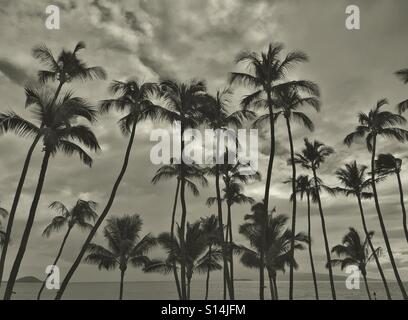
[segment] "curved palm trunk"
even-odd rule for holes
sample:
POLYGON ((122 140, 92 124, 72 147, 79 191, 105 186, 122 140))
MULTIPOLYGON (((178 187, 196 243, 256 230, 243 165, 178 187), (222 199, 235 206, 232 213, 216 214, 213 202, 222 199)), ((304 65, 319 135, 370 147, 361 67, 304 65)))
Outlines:
POLYGON ((53 266, 49 274, 48 274, 43 282, 41 287, 37 295, 37 300, 40 300, 41 296, 42 293, 45 287, 46 283, 48 279, 53 273, 54 266, 56 266, 62 253, 64 247, 69 235, 71 231, 73 226, 69 226, 67 231, 63 239, 62 243, 55 259, 52 265, 54 265, 53 266))
POLYGON ((274 272, 272 277, 273 283, 275 294, 276 300, 279 300, 279 296, 277 286, 276 272, 274 272))
POLYGON ((308 230, 308 236, 309 242, 308 247, 310 262, 312 273, 313 280, 315 293, 316 300, 319 300, 319 296, 318 289, 316 274, 314 264, 314 262, 312 250, 311 231, 311 219, 310 200, 310 195, 311 194, 307 193, 307 210, 308 230))
MULTIPOLYGON (((26 157, 20 177, 9 215, 2 249, 0 260, 0 285, 1 287, 3 277, 4 267, 8 249, 8 245, 10 240, 15 214, 18 206, 22 190, 28 170, 32 155, 41 137, 40 135, 37 135, 33 141, 32 145, 30 147, 26 157)), ((63 83, 59 83, 51 104, 52 105, 54 104, 61 90, 63 83)))
MULTIPOLYGON (((271 147, 266 180, 264 199, 264 208, 265 206, 264 220, 262 224, 262 246, 260 252, 260 258, 263 262, 265 253, 266 244, 266 240, 265 227, 267 219, 268 206, 269 202, 269 195, 272 173, 275 151, 275 137, 274 118, 274 114, 272 104, 271 94, 268 90, 267 95, 267 101, 269 113, 270 131, 271 144, 270 147, 271 147)), ((260 275, 259 273, 260 283, 259 290, 260 300, 264 300, 264 272, 263 268, 260 268, 260 275)))
MULTIPOLYGON (((208 300, 209 287, 210 273, 210 267, 209 265, 207 269, 206 282, 206 287, 205 296, 204 300, 208 300)), ((210 243, 208 253, 211 258, 212 252, 212 246, 210 243)))
POLYGON ((124 283, 125 270, 121 270, 120 281, 120 287, 119 300, 122 300, 123 299, 123 295, 124 283))
POLYGON ((366 271, 364 270, 362 270, 362 273, 365 286, 366 290, 369 300, 372 300, 371 295, 369 288, 367 279, 366 275, 366 271))
POLYGON ((369 232, 366 223, 360 195, 357 195, 358 204, 359 206, 362 223, 365 235, 368 241, 369 246, 374 258, 382 280, 386 293, 388 301, 392 299, 391 296, 387 281, 381 265, 377 255, 375 249, 369 236, 369 232))
POLYGON ((20 178, 18 184, 9 215, 6 230, 4 237, 4 242, 2 248, 1 256, 0 261, 0 285, 1 287, 3 273, 4 271, 4 267, 8 249, 8 245, 10 240, 14 219, 17 208, 27 173, 33 152, 38 143, 40 139, 40 135, 37 135, 34 140, 30 147, 25 160, 20 178))
MULTIPOLYGON (((174 236, 175 216, 177 207, 177 203, 180 186, 180 181, 178 178, 177 183, 177 184, 174 202, 172 215, 171 222, 171 239, 173 242, 174 236)), ((180 300, 182 299, 182 295, 180 285, 176 263, 177 262, 173 262, 172 265, 176 286, 178 294, 180 300)))
POLYGON ((35 192, 34 197, 30 209, 27 221, 20 244, 16 257, 11 270, 4 296, 4 300, 10 300, 12 295, 13 289, 19 270, 21 263, 25 253, 29 238, 30 234, 34 221, 37 207, 41 196, 42 188, 44 183, 49 160, 50 156, 50 152, 46 150, 44 154, 38 181, 35 192))
POLYGON ((405 237, 407 242, 408 242, 408 233, 407 218, 405 206, 404 201, 404 197, 402 184, 400 174, 397 170, 396 174, 398 182, 400 197, 400 201, 402 210, 403 220, 403 225, 405 237))
MULTIPOLYGON (((312 167, 313 173, 315 186, 316 190, 318 206, 321 220, 322 228, 324 239, 325 249, 327 260, 329 262, 331 261, 331 257, 330 252, 327 235, 325 220, 322 207, 320 196, 320 194, 317 181, 318 181, 316 171, 316 169, 312 167)), ((336 295, 334 283, 332 265, 328 262, 329 277, 330 281, 331 291, 333 300, 336 300, 336 295)))
POLYGON ((232 205, 228 204, 228 218, 227 225, 228 231, 229 231, 227 236, 226 241, 229 242, 229 250, 230 256, 229 254, 230 266, 230 275, 231 289, 232 295, 231 299, 234 300, 235 296, 234 281, 234 271, 233 250, 233 246, 232 225, 232 221, 231 206, 232 205))
POLYGON ((268 273, 269 283, 271 298, 271 300, 276 300, 275 291, 274 286, 272 273, 271 271, 267 269, 268 273))
POLYGON ((60 300, 70 280, 78 267, 90 244, 98 229, 109 212, 112 205, 115 199, 116 193, 125 173, 127 168, 132 147, 135 136, 136 126, 136 121, 132 128, 131 133, 127 147, 123 163, 121 170, 116 180, 107 203, 103 211, 96 222, 85 241, 78 256, 69 270, 62 283, 60 289, 57 293, 55 299, 60 300))
MULTIPOLYGON (((289 118, 286 117, 286 122, 289 140, 290 148, 290 152, 292 171, 292 194, 295 195, 292 200, 292 232, 293 234, 291 240, 291 253, 290 253, 292 263, 294 260, 294 255, 295 251, 294 249, 295 245, 296 225, 296 207, 297 203, 296 190, 296 166, 294 160, 294 150, 292 134, 290 124, 289 118)), ((289 300, 293 300, 293 287, 294 267, 293 263, 290 264, 289 285, 289 300)))
POLYGON ((376 209, 382 232, 386 246, 388 255, 394 272, 395 276, 403 297, 407 301, 408 297, 398 271, 392 251, 385 225, 383 219, 379 203, 375 179, 375 165, 376 143, 376 137, 374 134, 373 141, 372 153, 371 162, 371 184, 372 186, 376 209))

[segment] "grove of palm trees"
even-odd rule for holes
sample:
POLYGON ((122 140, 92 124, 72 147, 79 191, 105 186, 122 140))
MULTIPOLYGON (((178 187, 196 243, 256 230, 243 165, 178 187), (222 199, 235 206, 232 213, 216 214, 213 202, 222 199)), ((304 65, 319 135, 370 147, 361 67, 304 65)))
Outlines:
MULTIPOLYGON (((408 226, 406 208, 408 120, 408 62, 406 52, 399 52, 406 64, 380 67, 377 76, 399 88, 395 96, 391 87, 378 88, 371 82, 363 83, 359 75, 341 80, 343 87, 322 81, 322 75, 338 79, 336 61, 328 63, 326 53, 297 45, 292 36, 274 36, 275 32, 260 30, 261 40, 236 41, 230 49, 226 41, 215 50, 195 52, 193 39, 185 49, 196 59, 192 68, 190 58, 175 60, 127 34, 121 24, 115 24, 118 5, 108 1, 92 3, 93 26, 113 37, 108 42, 119 52, 120 41, 137 42, 137 50, 128 56, 112 55, 84 30, 85 41, 77 31, 75 39, 37 37, 37 43, 19 53, 30 63, 30 69, 17 82, 0 58, 0 87, 6 77, 17 89, 2 92, 5 101, 0 106, 0 269, 0 292, 3 299, 78 299, 279 300, 408 299, 408 226), (172 155, 169 162, 156 165, 151 159, 154 129, 171 132, 176 125, 180 128, 168 146, 172 155), (191 160, 192 143, 185 134, 193 130, 201 132, 212 129, 213 152, 201 163, 191 160), (258 139, 257 164, 241 159, 239 152, 243 142, 235 132, 239 130, 256 130, 258 139), (360 285, 357 289, 348 287, 348 277, 355 277, 360 285), (26 284, 21 277, 39 278, 26 284), (233 139, 232 146, 223 142, 224 137, 233 139), (364 91, 359 96, 352 83, 364 91), (136 63, 143 54, 143 67, 136 63), (184 64, 182 75, 175 70, 184 64), (340 101, 333 99, 335 91, 340 101)), ((137 27, 135 14, 131 29, 149 38, 154 31, 142 23, 137 27)), ((178 53, 177 43, 166 43, 172 35, 164 33, 159 39, 178 53)))

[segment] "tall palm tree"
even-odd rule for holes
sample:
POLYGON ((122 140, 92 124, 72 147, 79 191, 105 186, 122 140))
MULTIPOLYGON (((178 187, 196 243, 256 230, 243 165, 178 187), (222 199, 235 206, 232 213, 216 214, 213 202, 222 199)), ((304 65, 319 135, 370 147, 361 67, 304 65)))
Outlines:
MULTIPOLYGON (((168 179, 176 177, 177 183, 171 219, 171 226, 170 230, 171 238, 174 239, 174 234, 175 218, 177 207, 178 198, 181 180, 183 179, 187 187, 187 188, 191 190, 194 196, 199 196, 199 190, 197 186, 192 180, 198 180, 203 187, 208 185, 208 182, 204 175, 205 171, 196 164, 187 165, 189 164, 184 164, 184 175, 180 177, 181 168, 181 164, 176 164, 173 158, 170 165, 164 165, 156 171, 156 173, 152 180, 152 184, 156 184, 163 179, 168 179)), ((177 269, 174 265, 173 270, 174 275, 179 298, 182 299, 182 294, 177 269)))
POLYGON ((371 295, 368 284, 367 277, 367 273, 366 269, 369 262, 373 259, 373 255, 376 254, 378 257, 381 253, 381 248, 376 248, 370 255, 370 250, 368 245, 368 241, 373 237, 374 232, 370 231, 363 242, 358 233, 354 228, 350 227, 348 233, 343 237, 342 244, 337 245, 333 247, 331 251, 336 254, 341 258, 331 260, 329 264, 334 266, 340 264, 342 270, 348 266, 354 265, 358 267, 363 277, 367 293, 369 300, 372 300, 371 295))
POLYGON ((400 142, 406 141, 408 137, 408 131, 395 126, 397 125, 406 123, 406 119, 402 116, 382 109, 388 103, 386 99, 381 99, 377 101, 376 106, 367 113, 360 112, 358 115, 358 120, 359 124, 355 129, 355 131, 346 136, 344 140, 344 143, 349 146, 358 138, 362 138, 365 137, 367 149, 371 154, 371 185, 374 197, 375 205, 382 232, 391 264, 398 284, 404 299, 408 299, 407 294, 400 276, 397 267, 389 240, 387 231, 384 222, 379 202, 376 184, 375 159, 376 155, 377 141, 378 137, 392 138, 400 142))
MULTIPOLYGON (((34 90, 29 93, 33 104, 32 111, 41 124, 40 127, 26 121, 25 123, 30 124, 30 132, 42 137, 44 153, 39 176, 34 195, 29 212, 27 221, 16 257, 13 264, 3 299, 10 300, 21 263, 24 256, 40 199, 50 157, 55 156, 59 151, 69 156, 74 154, 78 154, 82 162, 88 166, 92 166, 92 158, 75 142, 79 142, 92 151, 96 151, 100 149, 98 142, 94 134, 90 128, 84 125, 78 124, 74 124, 79 117, 89 121, 95 120, 96 116, 96 112, 94 108, 87 103, 83 98, 72 97, 70 93, 66 94, 60 101, 53 103, 51 97, 45 93, 42 94, 34 90)), ((14 114, 8 114, 10 116, 18 116, 14 114)))
MULTIPOLYGON (((289 163, 292 167, 292 194, 296 194, 296 165, 294 161, 295 153, 294 149, 291 125, 291 120, 296 121, 309 130, 314 131, 314 126, 312 121, 305 113, 300 110, 302 107, 309 106, 318 111, 320 110, 320 102, 318 98, 318 92, 314 95, 305 97, 300 94, 296 87, 287 86, 277 91, 273 100, 273 103, 277 111, 275 116, 278 117, 281 115, 284 117, 287 129, 290 149, 290 159, 289 163)), ((292 223, 291 230, 295 235, 296 229, 296 207, 297 209, 296 197, 292 197, 292 223)), ((290 266, 289 281, 289 299, 293 300, 293 286, 294 266, 290 266)), ((293 256, 295 247, 294 243, 295 239, 294 238, 291 246, 292 254, 293 256)))
MULTIPOLYGON (((275 118, 273 102, 273 97, 276 91, 285 86, 295 86, 303 90, 310 92, 315 92, 318 90, 314 84, 304 80, 284 82, 287 73, 295 64, 308 61, 307 55, 300 51, 293 51, 288 53, 284 59, 280 57, 283 49, 283 45, 275 43, 270 43, 267 52, 263 52, 259 53, 246 51, 241 52, 235 59, 235 63, 245 63, 250 70, 250 73, 236 72, 231 73, 230 83, 238 82, 256 90, 242 99, 241 106, 245 108, 252 107, 266 109, 268 113, 260 117, 269 122, 270 136, 270 153, 266 179, 265 191, 263 201, 265 208, 264 225, 266 222, 269 200, 269 193, 271 182, 273 164, 275 152, 275 127, 274 122, 275 118)), ((264 296, 264 272, 261 267, 260 278, 260 299, 262 300, 264 296)), ((261 257, 264 255, 263 249, 261 249, 261 257)))
MULTIPOLYGON (((296 186, 295 193, 292 193, 291 198, 292 199, 298 194, 300 195, 300 199, 303 200, 304 195, 306 195, 307 205, 307 212, 308 230, 307 234, 309 241, 308 246, 308 250, 313 280, 316 300, 319 300, 319 297, 317 281, 314 263, 312 247, 312 240, 311 233, 312 235, 311 222, 311 199, 313 202, 317 202, 317 198, 315 190, 315 185, 313 179, 306 175, 299 175, 296 179, 296 186)), ((321 183, 321 181, 318 181, 319 186, 321 183)), ((289 180, 288 183, 293 181, 289 180)))
POLYGON ((371 186, 371 180, 366 178, 366 173, 367 167, 363 165, 358 165, 356 161, 347 164, 342 168, 337 169, 335 173, 342 186, 335 188, 335 191, 340 192, 347 196, 355 196, 357 200, 359 208, 363 228, 368 245, 370 248, 380 274, 388 299, 390 300, 391 298, 389 287, 375 249, 372 243, 367 226, 362 204, 362 199, 372 199, 372 192, 367 191, 371 186))
MULTIPOLYGON (((96 206, 96 202, 83 200, 79 199, 75 205, 70 210, 62 203, 58 201, 52 202, 49 207, 55 210, 59 215, 53 218, 50 224, 44 229, 43 236, 48 237, 55 231, 59 231, 66 226, 67 229, 60 247, 52 266, 56 266, 63 251, 66 242, 72 229, 76 226, 83 230, 88 230, 92 229, 92 224, 89 222, 94 222, 97 217, 97 213, 95 212, 96 206)), ((40 289, 37 295, 37 300, 40 300, 41 296, 46 284, 46 282, 53 272, 53 267, 44 280, 40 289)))
POLYGON ((127 82, 114 81, 109 88, 111 93, 118 96, 115 98, 102 101, 100 105, 100 113, 106 113, 114 109, 118 111, 128 113, 118 121, 118 123, 123 135, 129 137, 122 166, 118 176, 113 186, 112 190, 105 207, 85 241, 80 252, 66 275, 56 296, 57 301, 61 298, 70 280, 80 263, 87 249, 98 229, 109 212, 116 196, 117 191, 127 169, 132 148, 135 137, 137 124, 147 119, 156 119, 160 114, 162 108, 154 104, 151 100, 152 96, 158 91, 158 86, 153 83, 143 83, 136 80, 131 80, 127 82))
MULTIPOLYGON (((202 81, 193 80, 188 83, 179 83, 169 80, 160 82, 161 96, 167 104, 167 112, 162 113, 162 117, 171 123, 180 123, 180 175, 181 179, 180 186, 181 218, 180 225, 182 234, 184 235, 187 221, 187 206, 185 198, 186 181, 182 178, 185 174, 185 162, 184 145, 185 147, 184 135, 185 129, 197 127, 200 122, 200 115, 199 108, 202 104, 206 96, 206 84, 202 81)), ((181 280, 180 282, 181 286, 182 299, 187 299, 186 267, 183 260, 180 274, 181 280)))
MULTIPOLYGON (((55 59, 50 49, 44 45, 40 45, 33 48, 32 53, 34 57, 48 67, 48 70, 39 70, 38 77, 41 83, 46 83, 50 81, 55 81, 58 83, 57 88, 53 96, 51 104, 54 104, 59 95, 64 84, 79 79, 81 80, 106 79, 106 74, 102 67, 88 67, 77 55, 79 51, 85 48, 85 42, 78 42, 72 52, 63 50, 55 59)), ((6 229, 5 240, 5 245, 2 249, 0 261, 0 285, 1 285, 5 262, 7 254, 8 245, 10 238, 15 215, 33 152, 41 138, 39 135, 31 134, 34 138, 26 156, 14 197, 6 229)), ((20 136, 27 136, 27 124, 20 118, 12 116, 9 120, 4 119, 0 121, 0 135, 11 130, 20 136)), ((26 107, 32 103, 27 95, 26 107)))
MULTIPOLYGON (((1 219, 0 222, 0 247, 1 247, 5 244, 4 239, 5 241, 5 232, 3 230, 2 224, 3 224, 1 219)), ((0 208, 0 217, 4 219, 5 218, 8 216, 8 211, 5 209, 1 207, 0 208)))
MULTIPOLYGON (((270 285, 271 298, 276 301, 279 297, 277 287, 276 279, 278 271, 285 272, 285 266, 292 264, 297 268, 297 263, 293 259, 291 255, 291 245, 293 236, 291 231, 285 227, 288 219, 285 215, 277 215, 273 217, 269 213, 266 228, 266 248, 264 261, 260 257, 260 249, 262 245, 262 229, 256 219, 250 222, 245 223, 240 226, 239 232, 250 241, 251 245, 254 249, 243 247, 239 247, 242 252, 241 261, 243 265, 252 268, 266 268, 268 273, 270 285)), ((295 235, 295 245, 296 249, 304 249, 302 242, 308 242, 307 236, 302 233, 295 235)))
MULTIPOLYGON (((398 78, 405 84, 407 84, 408 82, 408 68, 404 68, 406 69, 402 69, 396 72, 395 73, 398 78)), ((399 103, 397 106, 398 111, 400 114, 404 112, 408 109, 408 99, 399 103)))
MULTIPOLYGON (((327 261, 331 261, 330 252, 326 228, 325 219, 321 202, 320 195, 319 183, 319 179, 317 175, 317 171, 324 162, 328 156, 335 152, 332 148, 325 145, 317 141, 310 142, 307 138, 304 139, 305 147, 300 153, 296 153, 295 157, 294 162, 299 164, 303 167, 307 169, 312 171, 313 175, 313 180, 315 187, 316 195, 322 227, 325 248, 327 261)), ((328 266, 330 283, 331 287, 331 292, 333 300, 336 300, 336 294, 334 285, 333 272, 330 263, 328 266)))
POLYGON ((210 274, 215 268, 214 267, 218 262, 219 259, 222 254, 221 250, 219 248, 222 243, 220 240, 220 235, 218 231, 219 226, 216 214, 208 217, 201 218, 201 229, 204 235, 207 239, 207 245, 208 249, 204 259, 207 263, 207 269, 206 282, 205 295, 204 299, 206 300, 208 299, 209 289, 210 274), (220 255, 215 254, 218 252, 220 255))
POLYGON ((222 258, 222 254, 220 250, 207 250, 208 239, 201 228, 201 222, 199 221, 192 224, 187 222, 186 228, 184 236, 180 226, 177 226, 177 236, 172 239, 169 233, 163 233, 158 236, 158 243, 164 248, 168 255, 164 261, 160 260, 154 260, 149 263, 145 269, 146 272, 155 272, 168 273, 173 267, 173 261, 175 261, 178 265, 186 267, 186 300, 190 300, 191 296, 191 281, 193 276, 196 271, 200 273, 207 273, 213 271, 222 269, 222 268, 218 261, 222 258))
POLYGON ((402 212, 402 221, 404 232, 407 241, 408 243, 408 235, 407 216, 404 201, 404 197, 402 183, 400 174, 402 165, 402 159, 394 157, 392 154, 379 154, 375 162, 375 166, 378 174, 383 177, 393 174, 395 174, 397 178, 398 185, 400 196, 400 201, 402 212))
POLYGON ((121 217, 111 218, 107 220, 107 224, 104 230, 104 236, 108 243, 108 248, 93 243, 89 243, 88 250, 89 253, 85 259, 87 263, 98 265, 99 269, 113 270, 118 267, 120 271, 120 287, 119 300, 123 300, 123 294, 125 273, 129 264, 134 267, 139 268, 144 268, 150 261, 146 255, 156 244, 156 240, 152 235, 148 234, 141 238, 140 234, 142 227, 142 220, 139 215, 125 215, 121 217))

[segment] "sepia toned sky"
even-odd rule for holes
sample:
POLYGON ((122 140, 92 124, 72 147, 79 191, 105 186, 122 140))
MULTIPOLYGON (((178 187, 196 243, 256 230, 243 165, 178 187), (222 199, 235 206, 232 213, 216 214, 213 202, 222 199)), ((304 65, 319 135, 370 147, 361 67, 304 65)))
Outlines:
MULTIPOLYGON (((316 125, 316 131, 311 133, 294 125, 295 149, 301 150, 303 137, 317 139, 335 148, 336 152, 321 168, 320 175, 328 185, 335 186, 334 170, 353 159, 368 165, 368 154, 363 143, 347 148, 342 143, 343 138, 354 128, 357 112, 369 110, 379 98, 388 97, 392 111, 397 103, 408 97, 408 88, 394 76, 394 71, 408 66, 407 18, 408 2, 404 0, 327 1, 321 0, 300 1, 190 0, 122 0, 53 1, 61 10, 61 30, 47 30, 44 25, 47 0, 0 0, 0 111, 13 110, 29 118, 29 113, 24 110, 24 84, 35 79, 36 71, 42 67, 29 53, 34 45, 45 43, 56 54, 63 48, 72 49, 79 40, 85 41, 87 48, 79 54, 90 65, 102 65, 108 73, 107 81, 73 82, 64 87, 94 103, 110 97, 106 90, 110 81, 136 77, 147 82, 169 77, 183 82, 193 78, 206 79, 210 93, 227 86, 228 73, 243 68, 233 64, 234 57, 243 49, 265 50, 269 42, 283 42, 287 50, 300 49, 308 54, 310 62, 294 69, 288 78, 313 80, 321 87, 322 109, 320 113, 308 112, 316 125), (348 31, 345 27, 345 9, 348 4, 359 5, 361 13, 361 30, 348 31)), ((94 156, 94 165, 90 170, 77 159, 58 155, 51 161, 31 238, 19 275, 44 276, 44 267, 53 262, 62 234, 55 234, 49 239, 41 238, 41 232, 55 214, 47 208, 50 202, 58 200, 71 207, 78 198, 97 201, 101 210, 104 206, 120 167, 127 141, 121 134, 116 123, 121 114, 112 113, 101 118, 94 128, 103 150, 94 156)), ((151 128, 168 126, 160 123, 145 123, 138 127, 131 162, 109 215, 139 214, 144 220, 144 233, 151 232, 156 235, 169 229, 171 208, 175 189, 175 180, 154 186, 149 182, 158 168, 150 162, 149 153, 153 143, 148 140, 151 128)), ((9 209, 30 140, 8 134, 0 137, 0 205, 9 209)), ((403 236, 397 185, 393 176, 379 186, 380 199, 396 260, 404 277, 408 280, 408 245, 403 236)), ((356 199, 322 195, 330 246, 338 244, 350 225, 362 231, 356 199)), ((290 186, 281 183, 291 175, 285 160, 289 157, 286 130, 283 123, 277 123, 277 151, 270 202, 280 213, 291 214, 289 200, 290 186)), ((17 213, 6 269, 7 275, 17 249, 36 183, 42 154, 39 147, 34 156, 17 213)), ((215 194, 212 182, 197 199, 188 194, 188 220, 193 221, 216 211, 205 206, 205 199, 215 194)), ((317 208, 312 207, 313 238, 316 270, 323 274, 325 257, 317 208)), ((96 267, 82 264, 75 275, 74 281, 115 281, 119 277, 116 272, 97 271, 96 267)), ((63 273, 71 265, 86 235, 76 230, 68 241, 60 266, 63 273)), ((373 204, 366 201, 365 206, 369 228, 376 231, 374 244, 384 247, 373 204)), ((406 157, 408 147, 392 141, 379 140, 379 150, 406 157)), ((171 279, 155 274, 144 275, 140 270, 128 269, 128 281, 171 279)), ((262 198, 264 184, 262 180, 246 187, 245 192, 258 200, 262 198)), ((269 143, 262 140, 259 156, 261 173, 265 176, 269 143)), ((248 206, 234 208, 233 219, 235 231, 249 210, 248 206)), ((306 230, 306 206, 301 202, 298 211, 298 230, 306 230)), ((301 272, 310 272, 307 252, 297 253, 301 272)), ((237 278, 258 278, 256 273, 237 264, 237 278)), ((235 86, 234 108, 247 89, 235 86)), ((394 279, 387 257, 382 259, 388 278, 394 279)), ((234 237, 237 243, 247 244, 236 231, 234 237)), ((408 170, 404 169, 402 175, 406 191, 408 170)), ((372 266, 368 276, 375 278, 380 277, 372 266)), ((161 250, 155 250, 151 256, 161 257, 161 250)), ((103 244, 101 232, 94 241, 103 244)), ((260 138, 268 136, 261 129, 260 138)), ((335 274, 343 274, 338 268, 335 274)), ((222 277, 220 272, 213 277, 222 277)))

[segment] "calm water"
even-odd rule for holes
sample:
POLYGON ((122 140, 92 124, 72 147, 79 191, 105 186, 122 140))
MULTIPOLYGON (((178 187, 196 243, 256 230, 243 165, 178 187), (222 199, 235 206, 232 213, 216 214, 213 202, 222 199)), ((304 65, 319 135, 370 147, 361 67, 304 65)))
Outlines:
MULTIPOLYGON (((156 300, 177 299, 174 282, 169 281, 164 281, 160 282, 131 282, 125 283, 124 294, 124 299, 141 300, 156 300)), ((94 283, 72 283, 65 292, 64 299, 96 300, 118 299, 119 286, 118 283, 94 283)), ((257 281, 236 281, 235 285, 236 295, 236 299, 258 299, 258 285, 257 281)), ((368 299, 362 283, 359 290, 348 290, 342 280, 336 283, 336 291, 338 299, 368 299)), ((40 285, 36 283, 17 283, 15 287, 15 292, 14 299, 35 299, 37 293, 40 285)), ((299 281, 295 283, 295 299, 314 299, 314 294, 313 283, 308 281, 299 281)), ((209 299, 222 299, 222 281, 213 281, 210 285, 209 299)), ((197 281, 192 284, 191 293, 192 299, 203 299, 204 295, 204 281, 197 281)), ((384 292, 382 282, 370 282, 370 286, 371 292, 376 292, 377 299, 386 299, 384 292)), ((319 293, 322 299, 331 299, 329 282, 319 282, 319 293)), ((288 291, 288 282, 282 280, 278 285, 279 294, 281 299, 287 299, 288 291)), ((401 299, 398 287, 396 283, 389 283, 391 291, 394 299, 401 299)), ((52 299, 56 291, 44 290, 43 299, 52 299)), ((269 298, 269 287, 265 287, 266 298, 269 298)), ((4 284, 1 289, 4 291, 4 284)))

